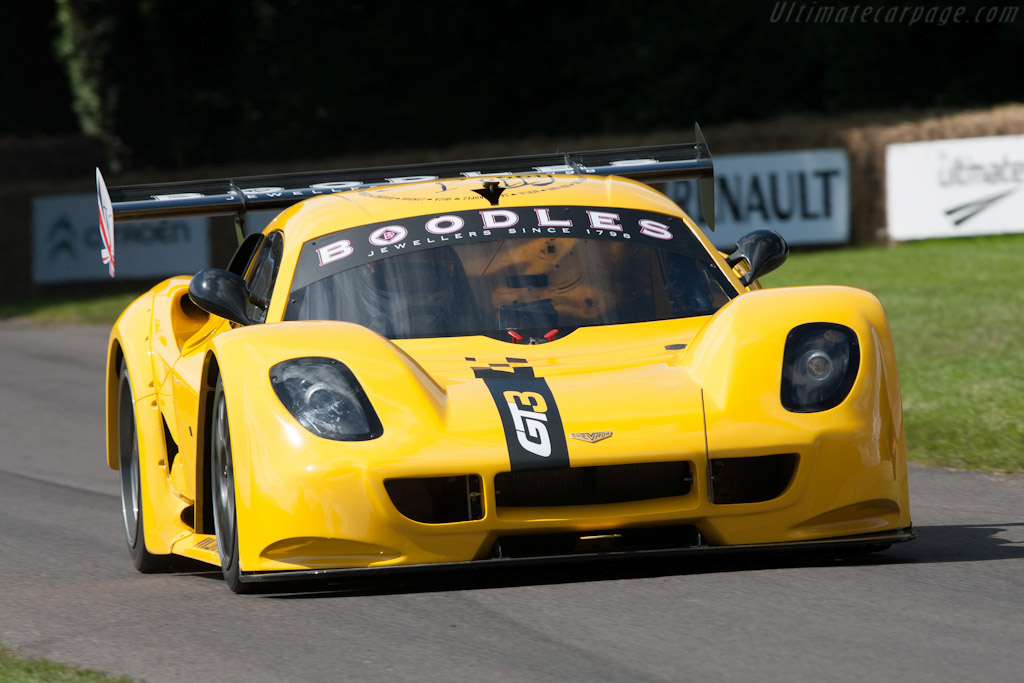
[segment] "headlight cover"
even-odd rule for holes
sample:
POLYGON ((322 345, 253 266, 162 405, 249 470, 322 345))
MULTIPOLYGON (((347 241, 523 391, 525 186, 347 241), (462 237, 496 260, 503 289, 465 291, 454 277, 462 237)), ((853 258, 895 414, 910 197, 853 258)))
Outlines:
POLYGON ((379 419, 358 382, 347 366, 334 359, 323 357, 304 357, 279 362, 270 369, 270 380, 277 397, 302 426, 317 436, 338 441, 358 441, 378 438, 383 432, 379 419))
POLYGON ((854 384, 859 366, 859 346, 856 334, 848 327, 832 323, 810 323, 794 327, 787 336, 784 353, 781 389, 781 402, 786 409, 792 412, 819 412, 835 407, 845 399, 854 384))

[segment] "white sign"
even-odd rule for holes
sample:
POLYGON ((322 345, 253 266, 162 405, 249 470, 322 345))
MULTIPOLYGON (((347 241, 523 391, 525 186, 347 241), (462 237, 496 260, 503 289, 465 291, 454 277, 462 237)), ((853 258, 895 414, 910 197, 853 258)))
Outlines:
MULTIPOLYGON (((716 230, 706 233, 718 248, 729 249, 743 235, 758 229, 775 229, 791 244, 846 244, 850 238, 849 166, 846 151, 839 149, 798 151, 714 156, 715 184, 716 230)), ((668 183, 667 192, 697 223, 702 223, 696 181, 668 183)))
MULTIPOLYGON (((102 244, 98 224, 98 207, 95 193, 37 197, 33 199, 32 222, 32 236, 33 282, 37 284, 53 284, 109 279, 108 269, 101 261, 102 244)), ((117 277, 126 279, 159 277, 164 275, 191 274, 209 265, 210 253, 208 237, 209 218, 189 218, 134 222, 118 221, 116 227, 117 277)))
POLYGON ((1024 135, 921 142, 888 145, 886 152, 886 181, 888 234, 894 241, 941 237, 954 237, 1024 231, 1024 158, 1024 135))

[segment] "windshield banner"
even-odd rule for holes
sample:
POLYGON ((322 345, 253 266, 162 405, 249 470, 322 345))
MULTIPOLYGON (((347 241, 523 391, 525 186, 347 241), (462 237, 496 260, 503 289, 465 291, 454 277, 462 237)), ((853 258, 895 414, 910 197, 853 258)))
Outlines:
POLYGON ((420 216, 350 228, 307 242, 302 248, 291 288, 294 292, 312 283, 352 267, 407 252, 418 251, 445 245, 522 238, 554 237, 638 242, 649 247, 680 253, 696 258, 714 268, 712 260, 679 217, 630 209, 569 206, 495 208, 420 216))

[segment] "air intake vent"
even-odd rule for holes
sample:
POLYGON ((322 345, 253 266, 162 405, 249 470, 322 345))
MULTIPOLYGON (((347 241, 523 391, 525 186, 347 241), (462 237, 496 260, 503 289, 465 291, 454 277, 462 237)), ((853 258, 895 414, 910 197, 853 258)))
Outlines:
POLYGON ((714 504, 732 504, 762 502, 777 498, 786 490, 793 478, 798 460, 797 454, 779 454, 775 455, 748 457, 715 459, 711 461, 713 500, 714 504))
POLYGON ((689 462, 666 462, 542 470, 528 470, 500 473, 495 477, 496 503, 498 507, 541 507, 609 504, 686 495, 691 491, 692 479, 689 462))
POLYGON ((384 484, 392 502, 401 514, 408 518, 421 523, 436 524, 468 521, 482 519, 483 513, 481 490, 481 478, 477 475, 422 478, 402 478, 385 480, 384 484))

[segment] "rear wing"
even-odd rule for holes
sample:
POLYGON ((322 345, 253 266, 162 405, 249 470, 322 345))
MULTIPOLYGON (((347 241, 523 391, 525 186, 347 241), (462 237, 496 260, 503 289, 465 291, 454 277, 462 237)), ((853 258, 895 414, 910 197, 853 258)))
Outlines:
POLYGON ((701 212, 710 229, 714 230, 714 192, 712 159, 699 126, 695 125, 695 142, 683 144, 536 155, 332 171, 308 172, 126 186, 107 188, 101 174, 97 168, 97 191, 103 249, 100 255, 114 277, 114 219, 144 220, 183 216, 235 216, 238 224, 248 211, 280 210, 310 197, 384 185, 435 180, 444 178, 532 174, 574 174, 598 176, 614 175, 634 179, 648 184, 682 180, 699 179, 701 212))

